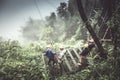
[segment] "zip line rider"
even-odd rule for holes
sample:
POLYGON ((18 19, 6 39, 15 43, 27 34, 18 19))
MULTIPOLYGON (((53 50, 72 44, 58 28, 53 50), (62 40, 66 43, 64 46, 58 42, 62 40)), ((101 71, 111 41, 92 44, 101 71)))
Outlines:
POLYGON ((53 52, 52 48, 51 50, 51 45, 47 45, 46 49, 47 47, 47 49, 45 53, 45 54, 48 58, 49 59, 48 64, 49 65, 51 65, 51 61, 54 66, 55 61, 54 57, 55 53, 56 52, 53 52))
POLYGON ((58 62, 60 63, 63 59, 64 55, 66 51, 63 46, 60 46, 60 50, 58 54, 58 62))
POLYGON ((80 54, 80 64, 78 65, 83 65, 87 63, 87 61, 86 57, 90 51, 91 51, 94 46, 95 48, 94 40, 92 39, 90 39, 87 44, 85 44, 81 53, 80 54))

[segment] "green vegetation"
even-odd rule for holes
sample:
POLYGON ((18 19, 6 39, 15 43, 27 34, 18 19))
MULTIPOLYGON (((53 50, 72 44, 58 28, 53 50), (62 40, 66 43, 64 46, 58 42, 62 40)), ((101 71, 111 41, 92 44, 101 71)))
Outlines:
MULTIPOLYGON (((10 41, 0 41, 0 64, 1 62, 0 69, 0 79, 3 80, 45 80, 49 79, 48 75, 48 71, 45 71, 44 64, 42 58, 42 52, 46 49, 44 48, 43 48, 39 45, 33 44, 33 43, 27 46, 22 46, 17 42, 19 41, 12 41, 8 40, 10 41)), ((115 57, 113 56, 114 52, 113 50, 114 46, 110 45, 111 46, 105 46, 108 51, 108 59, 104 60, 98 59, 96 52, 96 50, 94 50, 90 53, 93 55, 89 55, 89 60, 91 64, 91 65, 85 68, 79 72, 78 72, 74 74, 69 74, 64 73, 64 75, 59 77, 56 77, 56 80, 91 80, 119 80, 120 78, 119 76, 120 72, 120 68, 119 70, 120 64, 119 66, 120 61, 120 57, 115 57)), ((58 44, 54 44, 54 50, 60 45, 58 44)), ((120 50, 119 48, 118 53, 120 50)), ((58 50, 57 48, 56 50, 58 50)))
POLYGON ((0 41, 0 65, 1 63, 0 68, 0 79, 3 80, 37 80, 42 79, 40 80, 44 79, 44 73, 43 64, 41 56, 42 52, 40 52, 41 49, 36 45, 32 45, 24 47, 20 46, 20 44, 16 41, 12 41, 8 40, 10 41, 0 41))
MULTIPOLYGON (((23 45, 21 45, 18 41, 4 40, 0 37, 0 80, 49 80, 49 70, 46 70, 45 67, 43 60, 42 55, 46 48, 47 43, 48 44, 52 44, 53 50, 57 52, 60 45, 60 44, 64 44, 66 48, 70 48, 72 47, 79 48, 84 45, 87 41, 88 35, 89 35, 88 31, 85 27, 85 23, 83 23, 79 15, 79 13, 77 9, 77 5, 75 1, 76 0, 68 0, 68 4, 63 2, 58 6, 56 14, 52 12, 49 17, 48 15, 45 20, 34 20, 30 17, 27 23, 26 21, 26 25, 21 28, 22 35, 26 42, 31 42, 31 43, 23 45)), ((101 41, 103 47, 108 55, 107 54, 107 59, 103 59, 97 54, 101 53, 97 47, 90 52, 90 55, 88 55, 88 61, 91 64, 80 71, 74 74, 69 74, 63 73, 63 75, 55 77, 55 80, 120 80, 120 75, 119 77, 120 71, 120 4, 119 0, 111 0, 117 5, 111 5, 111 14, 107 14, 110 16, 107 16, 106 21, 102 23, 102 28, 101 26, 97 21, 100 17, 104 17, 101 15, 102 11, 103 5, 99 4, 100 0, 96 0, 96 4, 94 4, 95 9, 93 8, 91 12, 89 11, 91 8, 93 4, 94 0, 92 1, 86 0, 82 0, 83 2, 86 15, 89 19, 93 29, 94 29, 96 35, 100 38, 101 40, 104 35, 106 31, 106 25, 110 27, 111 29, 111 33, 110 37, 111 41, 107 42, 108 41, 101 41), (89 15, 89 12, 91 13, 89 17, 89 15)), ((101 4, 104 1, 102 0, 101 4)), ((109 32, 108 35, 109 37, 109 32)))

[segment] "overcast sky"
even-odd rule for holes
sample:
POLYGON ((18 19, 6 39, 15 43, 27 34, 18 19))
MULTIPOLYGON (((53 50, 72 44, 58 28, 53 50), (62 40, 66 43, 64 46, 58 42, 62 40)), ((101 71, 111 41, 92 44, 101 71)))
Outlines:
POLYGON ((65 2, 69 0, 0 0, 0 36, 2 36, 2 37, 7 39, 9 38, 13 39, 17 39, 18 40, 20 36, 20 32, 19 31, 21 26, 24 26, 26 21, 27 21, 29 17, 32 17, 34 19, 39 19, 41 18, 39 13, 35 5, 35 1, 36 1, 40 11, 42 18, 43 18, 48 15, 50 15, 51 12, 55 12, 57 7, 58 7, 60 2, 65 2))

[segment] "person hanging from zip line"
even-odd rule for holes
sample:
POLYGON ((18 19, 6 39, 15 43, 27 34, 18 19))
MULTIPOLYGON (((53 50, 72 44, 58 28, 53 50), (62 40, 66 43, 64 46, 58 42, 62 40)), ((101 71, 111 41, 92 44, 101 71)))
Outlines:
POLYGON ((60 51, 58 53, 58 63, 61 63, 63 60, 64 55, 66 51, 63 45, 60 46, 60 51))
POLYGON ((87 63, 87 58, 86 58, 88 54, 92 49, 94 47, 95 47, 94 41, 95 40, 91 39, 88 41, 89 42, 85 44, 81 53, 80 54, 80 63, 77 65, 86 65, 87 63))
POLYGON ((55 63, 55 57, 54 59, 55 52, 51 49, 51 45, 47 45, 46 49, 47 47, 45 54, 49 60, 48 61, 48 65, 52 65, 50 64, 54 65, 55 63))

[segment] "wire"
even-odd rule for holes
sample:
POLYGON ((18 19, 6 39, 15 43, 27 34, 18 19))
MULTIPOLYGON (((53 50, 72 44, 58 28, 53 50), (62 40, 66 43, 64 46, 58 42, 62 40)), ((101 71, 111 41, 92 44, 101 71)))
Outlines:
POLYGON ((102 39, 106 39, 105 38, 107 34, 107 32, 108 32, 110 27, 108 25, 108 28, 106 30, 104 35, 102 39))
POLYGON ((34 3, 37 10, 41 19, 43 19, 41 12, 38 5, 37 6, 37 2, 38 1, 34 0, 34 3))
POLYGON ((57 7, 48 0, 44 0, 53 8, 57 7))

